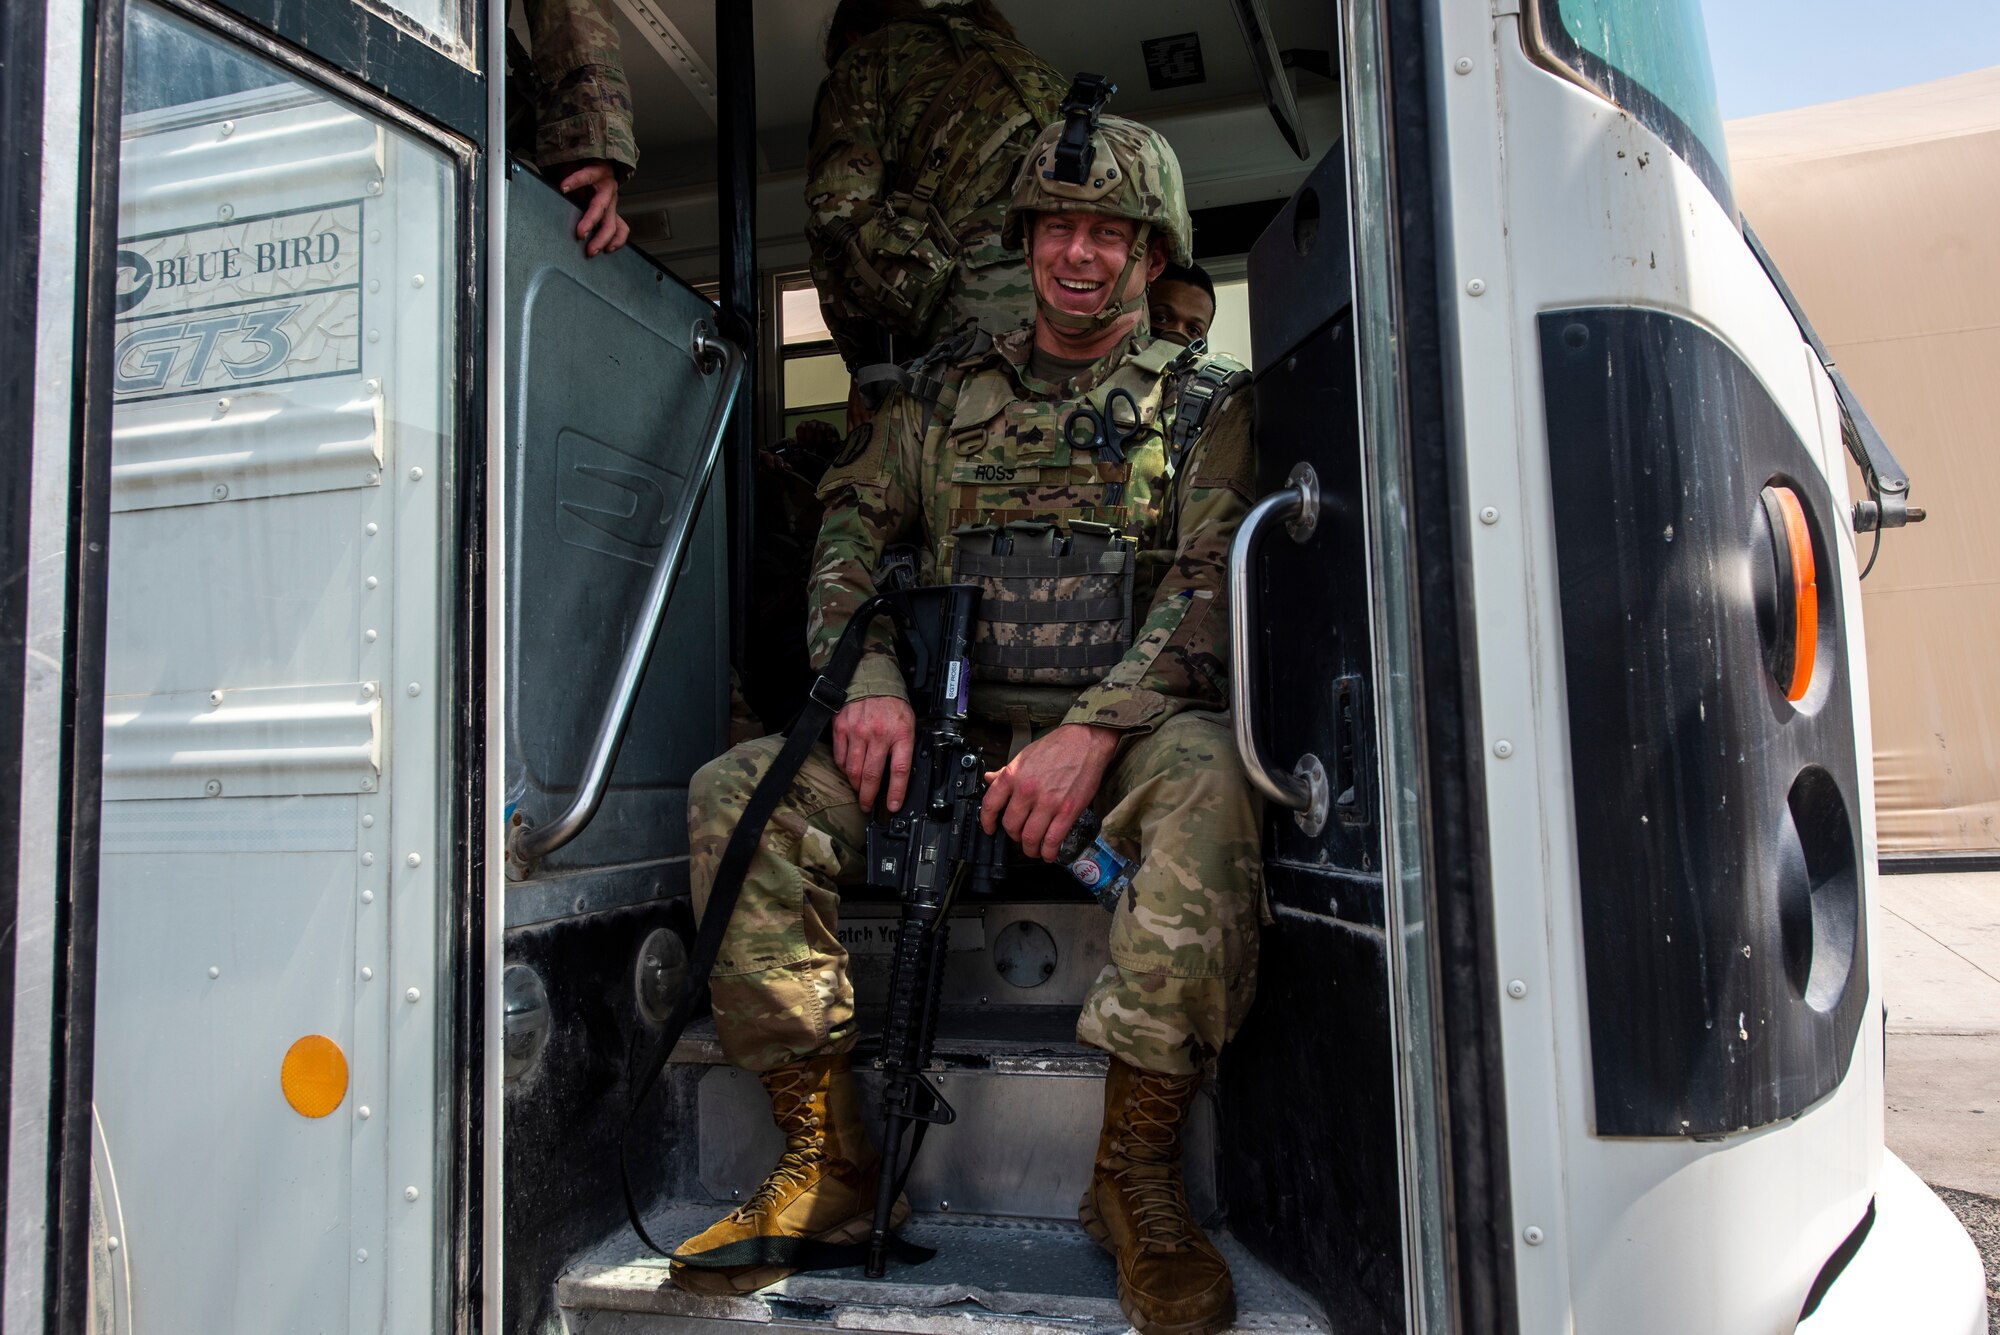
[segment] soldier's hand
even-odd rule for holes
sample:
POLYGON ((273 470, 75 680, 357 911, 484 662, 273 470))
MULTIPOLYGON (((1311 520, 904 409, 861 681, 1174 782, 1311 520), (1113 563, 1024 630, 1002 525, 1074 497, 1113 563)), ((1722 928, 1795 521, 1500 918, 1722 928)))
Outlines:
POLYGON ((587 190, 591 197, 582 205, 584 212, 576 231, 577 238, 585 241, 586 258, 617 251, 624 245, 631 229, 618 213, 619 182, 615 165, 608 160, 597 159, 584 162, 562 179, 558 188, 565 196, 587 190))
POLYGON ((863 812, 872 812, 878 792, 883 792, 889 811, 899 811, 906 793, 914 749, 915 717, 912 707, 904 700, 889 695, 851 701, 836 714, 833 726, 834 760, 856 791, 863 812))
POLYGON ((1004 767, 984 775, 988 788, 981 807, 981 824, 989 835, 1001 826, 1032 857, 1053 862, 1063 840, 1097 792, 1121 739, 1117 731, 1085 724, 1063 724, 1027 746, 1004 767))

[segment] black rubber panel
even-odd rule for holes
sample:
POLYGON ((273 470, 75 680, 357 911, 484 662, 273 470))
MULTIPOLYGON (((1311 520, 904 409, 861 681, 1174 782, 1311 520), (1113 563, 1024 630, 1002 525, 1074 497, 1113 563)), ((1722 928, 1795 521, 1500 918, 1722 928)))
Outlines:
POLYGON ((1544 313, 1540 325, 1557 539, 1597 1134, 1712 1137, 1797 1115, 1840 1084, 1852 1058, 1866 994, 1866 929, 1860 913, 1858 790, 1840 583, 1827 544, 1843 523, 1814 459, 1747 365, 1707 330, 1661 311, 1610 309, 1544 313), (1766 668, 1747 562, 1770 551, 1759 521, 1762 489, 1774 480, 1798 493, 1813 533, 1820 582, 1815 680, 1796 708, 1766 668))
POLYGON ((1259 571, 1258 711, 1267 762, 1286 770, 1307 750, 1327 764, 1335 795, 1348 797, 1318 836, 1306 836, 1288 810, 1267 808, 1264 848, 1270 900, 1280 919, 1262 934, 1258 999, 1237 1040, 1222 1054, 1223 1180, 1230 1227, 1250 1250, 1323 1304, 1334 1330, 1399 1333, 1404 1327, 1401 1210, 1397 1170, 1398 1121, 1391 1039, 1375 736, 1373 731, 1369 609, 1343 152, 1337 143, 1271 222, 1250 254, 1260 491, 1276 491, 1297 462, 1310 463, 1321 484, 1321 513, 1312 537, 1299 545, 1277 527, 1265 535, 1259 571))
MULTIPOLYGON (((1398 1335, 1404 1328, 1401 1202, 1397 1166, 1399 1137, 1384 934, 1375 929, 1280 911, 1279 921, 1262 934, 1257 1002, 1237 1038, 1223 1053, 1220 1086, 1222 1178, 1229 1229, 1249 1250, 1322 1304, 1331 1329, 1346 1335, 1398 1335)), ((1293 867, 1271 868, 1271 893, 1278 902, 1315 893, 1319 877, 1293 867)))

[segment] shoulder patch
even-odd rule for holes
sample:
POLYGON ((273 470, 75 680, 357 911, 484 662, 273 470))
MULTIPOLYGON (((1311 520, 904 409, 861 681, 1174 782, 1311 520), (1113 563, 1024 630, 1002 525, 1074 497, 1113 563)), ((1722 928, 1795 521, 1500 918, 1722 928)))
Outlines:
POLYGON ((873 428, 872 422, 862 422, 850 432, 841 451, 830 466, 836 468, 844 468, 856 461, 865 452, 872 440, 873 428))

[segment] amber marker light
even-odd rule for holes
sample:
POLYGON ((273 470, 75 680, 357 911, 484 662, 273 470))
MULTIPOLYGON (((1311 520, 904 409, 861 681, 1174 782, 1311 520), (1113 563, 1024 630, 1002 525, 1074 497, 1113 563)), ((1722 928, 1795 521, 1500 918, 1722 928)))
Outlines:
POLYGON ((1802 503, 1793 488, 1773 483, 1761 493, 1762 529, 1769 542, 1770 563, 1757 589, 1759 627, 1765 642, 1765 664, 1789 701, 1802 701, 1810 688, 1815 670, 1819 618, 1816 562, 1812 532, 1802 503))
POLYGON ((287 1102, 301 1115, 311 1118, 322 1118, 333 1112, 344 1099, 348 1082, 348 1063, 340 1047, 329 1037, 314 1034, 300 1038, 287 1051, 281 1067, 281 1086, 287 1102))

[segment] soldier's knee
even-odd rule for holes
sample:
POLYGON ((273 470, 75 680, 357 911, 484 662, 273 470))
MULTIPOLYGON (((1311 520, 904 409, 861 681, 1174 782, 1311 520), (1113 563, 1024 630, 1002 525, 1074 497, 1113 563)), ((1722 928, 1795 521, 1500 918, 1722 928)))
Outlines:
POLYGON ((690 781, 689 795, 690 811, 703 819, 726 819, 731 822, 746 807, 759 779, 771 763, 783 739, 765 737, 741 743, 702 766, 690 781))

